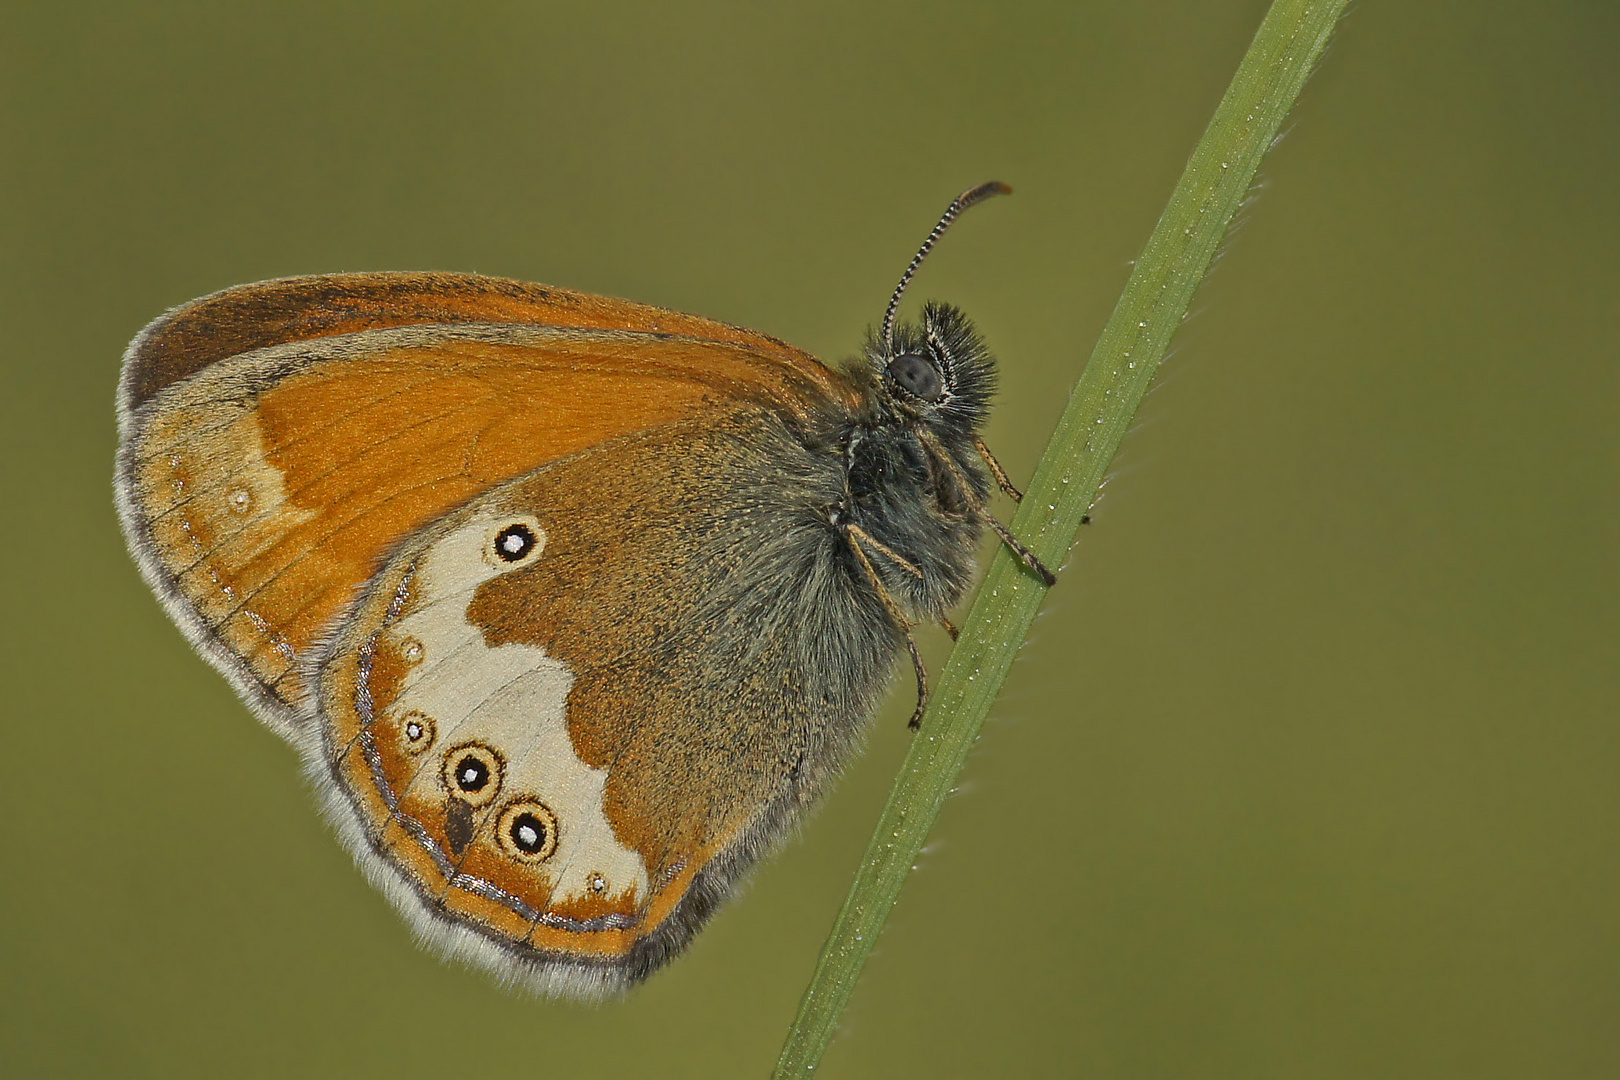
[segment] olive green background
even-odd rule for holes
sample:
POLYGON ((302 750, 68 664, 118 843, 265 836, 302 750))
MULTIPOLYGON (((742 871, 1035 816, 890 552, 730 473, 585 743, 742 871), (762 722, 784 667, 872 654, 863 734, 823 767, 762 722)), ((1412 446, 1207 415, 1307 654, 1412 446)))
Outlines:
MULTIPOLYGON (((833 359, 851 351, 939 210, 962 187, 996 177, 1018 190, 969 214, 920 275, 913 295, 963 304, 1002 358, 1004 385, 988 436, 1016 478, 1026 476, 1158 212, 1266 7, 1263 3, 979 3, 940 4, 11 3, 0 12, 0 307, 4 457, 4 781, 0 785, 0 1071, 8 1076, 749 1077, 767 1073, 907 738, 905 679, 875 721, 868 751, 793 847, 766 865, 682 958, 624 1002, 593 1008, 533 1000, 424 953, 327 833, 288 748, 260 727, 169 624, 125 555, 110 503, 114 382, 124 343, 165 307, 238 282, 313 271, 471 269, 635 298, 761 328, 833 359)), ((827 1077, 1610 1077, 1620 1074, 1620 694, 1616 672, 1620 274, 1620 10, 1610 1, 1358 3, 1330 49, 1183 332, 873 959, 822 1071, 827 1077)))

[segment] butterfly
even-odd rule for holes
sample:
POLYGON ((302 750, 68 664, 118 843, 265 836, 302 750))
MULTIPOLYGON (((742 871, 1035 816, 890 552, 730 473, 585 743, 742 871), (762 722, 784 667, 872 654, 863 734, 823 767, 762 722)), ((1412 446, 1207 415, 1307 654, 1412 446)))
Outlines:
POLYGON ((904 648, 918 673, 918 721, 927 687, 911 628, 944 619, 968 585, 980 530, 992 527, 1048 585, 1053 577, 987 510, 991 481, 1018 495, 980 437, 994 386, 994 359, 959 309, 928 303, 918 324, 896 322, 899 300, 924 257, 958 213, 1007 187, 992 182, 958 196, 912 261, 860 357, 836 369, 766 334, 637 303, 497 278, 443 273, 365 273, 288 278, 231 288, 173 309, 142 330, 125 353, 119 396, 118 510, 132 555, 172 619, 263 720, 300 750, 326 811, 361 866, 430 945, 546 994, 589 999, 622 993, 680 951, 744 875, 814 804, 855 748, 904 648))

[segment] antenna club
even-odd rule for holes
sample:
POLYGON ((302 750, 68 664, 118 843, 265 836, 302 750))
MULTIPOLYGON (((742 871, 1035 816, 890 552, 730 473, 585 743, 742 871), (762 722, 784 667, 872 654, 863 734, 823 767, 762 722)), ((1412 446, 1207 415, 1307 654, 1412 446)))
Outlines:
POLYGON ((1009 195, 1013 193, 1013 188, 1009 185, 999 181, 990 181, 963 193, 957 200, 961 205, 960 209, 965 209, 987 198, 999 195, 1009 195))

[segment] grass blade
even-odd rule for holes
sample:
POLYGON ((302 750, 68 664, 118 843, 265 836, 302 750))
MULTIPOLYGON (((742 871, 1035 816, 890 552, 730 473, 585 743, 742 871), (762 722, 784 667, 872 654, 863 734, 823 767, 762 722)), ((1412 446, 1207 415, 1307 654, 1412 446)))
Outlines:
MULTIPOLYGON (((1320 57, 1347 0, 1275 0, 1177 185, 1070 397, 1011 527, 1048 566, 1061 564, 1176 330, 1283 122, 1320 57)), ((819 1063, 873 945, 1038 611, 1046 588, 1002 549, 995 557, 941 678, 921 730, 912 744, 790 1030, 774 1075, 782 1079, 808 1077, 819 1063)))

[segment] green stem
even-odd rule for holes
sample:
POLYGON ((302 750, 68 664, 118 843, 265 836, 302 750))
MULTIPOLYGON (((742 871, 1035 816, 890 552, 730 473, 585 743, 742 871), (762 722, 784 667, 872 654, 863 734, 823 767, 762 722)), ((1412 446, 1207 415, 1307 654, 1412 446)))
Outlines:
MULTIPOLYGON (((1078 382, 1010 527, 1045 563, 1061 564, 1174 334, 1273 141, 1319 58, 1347 0, 1275 0, 1190 160, 1078 382)), ((995 557, 964 626, 815 970, 777 1065, 776 1078, 808 1077, 819 1063, 873 945, 1038 611, 1047 590, 1003 549, 995 557)))

